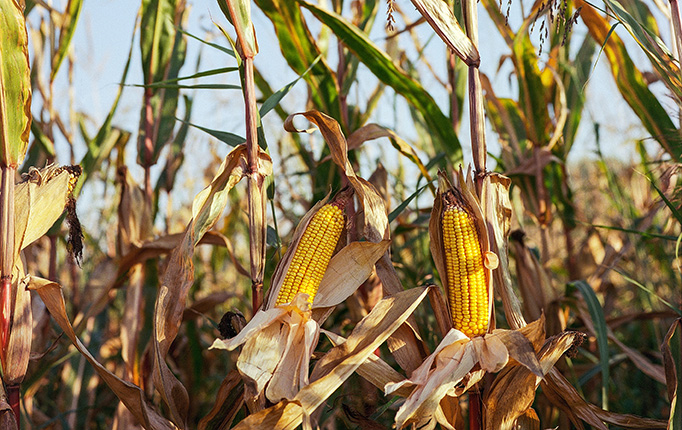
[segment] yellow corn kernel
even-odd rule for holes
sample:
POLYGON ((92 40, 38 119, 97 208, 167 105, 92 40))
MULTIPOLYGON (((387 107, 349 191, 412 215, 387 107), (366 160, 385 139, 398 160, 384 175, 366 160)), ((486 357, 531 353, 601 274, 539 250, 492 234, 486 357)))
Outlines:
POLYGON ((484 268, 478 231, 473 217, 464 207, 446 204, 442 217, 443 241, 447 276, 446 287, 454 327, 470 337, 483 335, 487 332, 489 315, 488 288, 484 268))
POLYGON ((344 228, 345 222, 343 211, 340 207, 334 204, 326 204, 312 217, 297 246, 283 282, 280 288, 276 302, 277 305, 291 302, 298 293, 307 293, 311 304, 344 228))

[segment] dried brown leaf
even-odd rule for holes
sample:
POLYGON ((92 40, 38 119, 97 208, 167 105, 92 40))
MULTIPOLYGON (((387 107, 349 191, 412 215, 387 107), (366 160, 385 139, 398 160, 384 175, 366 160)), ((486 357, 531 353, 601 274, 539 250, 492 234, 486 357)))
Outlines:
POLYGON ((230 428, 234 417, 241 408, 244 402, 244 385, 240 376, 236 370, 232 370, 223 380, 216 396, 216 401, 213 407, 205 417, 201 419, 198 425, 198 430, 216 430, 230 428))
POLYGON ((147 429, 176 429, 177 427, 163 417, 147 402, 144 392, 138 387, 117 377, 109 371, 95 359, 77 337, 67 315, 61 285, 38 277, 31 276, 29 283, 29 288, 35 290, 40 296, 52 316, 78 350, 91 364, 100 377, 110 388, 142 425, 147 429))
POLYGON ((434 30, 450 49, 469 66, 478 67, 480 60, 479 53, 474 45, 461 28, 448 4, 439 0, 412 0, 413 4, 434 30))
POLYGON ((347 157, 348 145, 339 125, 334 119, 323 113, 313 110, 305 112, 293 114, 285 120, 284 129, 290 132, 309 132, 309 130, 299 130, 293 124, 294 118, 298 115, 302 115, 318 127, 329 147, 333 160, 343 171, 358 197, 364 212, 364 234, 367 239, 373 242, 378 242, 382 240, 387 231, 388 221, 383 199, 372 185, 367 181, 357 176, 347 157))
MULTIPOLYGON (((216 223, 226 206, 228 192, 239 182, 246 172, 246 145, 240 145, 227 155, 211 184, 199 193, 194 199, 192 209, 193 218, 187 226, 182 242, 172 251, 157 297, 154 318, 154 361, 153 370, 155 386, 168 406, 173 420, 180 427, 186 426, 189 401, 187 391, 166 364, 165 359, 171 344, 177 335, 185 306, 188 292, 194 281, 194 270, 192 260, 195 248, 202 236, 216 223)), ((268 155, 261 151, 260 165, 261 175, 271 171, 271 162, 268 155)))

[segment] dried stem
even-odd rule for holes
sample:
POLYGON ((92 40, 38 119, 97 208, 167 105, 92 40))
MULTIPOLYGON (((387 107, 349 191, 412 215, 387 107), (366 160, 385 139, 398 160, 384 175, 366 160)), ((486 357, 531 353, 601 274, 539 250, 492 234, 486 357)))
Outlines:
MULTIPOLYGON (((480 192, 480 185, 483 175, 486 171, 486 162, 487 152, 485 136, 485 117, 480 73, 477 66, 470 65, 468 76, 468 88, 470 120, 471 140, 473 161, 477 176, 477 185, 480 192)), ((468 0, 463 3, 463 16, 466 28, 466 33, 476 48, 478 48, 478 23, 477 2, 474 0, 468 0)))
POLYGON ((252 304, 254 313, 262 304, 262 291, 265 263, 265 242, 266 230, 265 217, 266 209, 265 204, 266 200, 263 185, 264 179, 259 172, 259 157, 260 149, 258 144, 257 127, 258 114, 256 102, 253 62, 253 56, 244 56, 244 86, 247 154, 248 170, 247 174, 248 188, 250 247, 252 290, 252 304))
POLYGON ((14 233, 15 229, 14 224, 14 179, 16 167, 3 166, 1 174, 2 178, 0 202, 0 243, 2 246, 0 269, 2 307, 0 311, 0 330, 3 364, 5 357, 12 317, 11 313, 13 308, 11 287, 12 285, 12 269, 14 265, 14 246, 15 242, 14 233))

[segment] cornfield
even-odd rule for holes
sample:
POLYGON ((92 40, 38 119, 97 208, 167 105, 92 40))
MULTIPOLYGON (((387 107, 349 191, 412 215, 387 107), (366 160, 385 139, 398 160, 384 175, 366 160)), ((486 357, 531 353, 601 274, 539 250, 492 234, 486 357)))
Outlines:
POLYGON ((682 159, 682 32, 678 1, 638 0, 499 2, 492 0, 330 0, 218 0, 212 16, 181 0, 141 1, 115 97, 103 118, 77 107, 91 95, 79 92, 74 71, 90 61, 73 46, 83 30, 83 1, 0 0, 0 366, 0 429, 489 429, 682 429, 682 256, 682 210, 680 166, 682 159), (601 114, 620 109, 634 121, 600 122, 601 114), (212 109, 229 115, 227 123, 213 122, 212 109), (296 77, 283 87, 273 74, 296 77))

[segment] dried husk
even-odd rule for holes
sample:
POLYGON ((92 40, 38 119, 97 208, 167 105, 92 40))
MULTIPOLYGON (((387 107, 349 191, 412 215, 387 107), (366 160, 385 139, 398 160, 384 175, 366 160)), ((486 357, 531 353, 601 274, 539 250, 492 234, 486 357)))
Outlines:
MULTIPOLYGON (((490 430, 502 430, 511 429, 517 419, 523 415, 531 406, 535 398, 535 392, 542 378, 529 371, 526 367, 519 365, 511 365, 502 371, 495 379, 490 389, 486 393, 484 400, 487 412, 485 429, 490 430)), ((565 332, 552 338, 548 339, 539 354, 539 360, 543 375, 547 373, 561 356, 573 345, 577 337, 582 337, 578 332, 565 332)))
POLYGON ((303 423, 305 428, 310 425, 308 417, 354 372, 373 354, 377 347, 387 339, 390 334, 400 326, 421 302, 426 295, 427 287, 408 289, 391 297, 383 298, 369 314, 358 323, 351 334, 345 342, 331 349, 317 364, 311 376, 312 382, 301 390, 291 401, 284 400, 272 407, 251 415, 234 427, 235 430, 253 429, 264 430, 277 430, 294 429, 303 423))
POLYGON ((237 371, 233 370, 226 376, 221 385, 216 396, 216 401, 213 408, 205 417, 201 419, 198 425, 198 430, 214 430, 230 428, 234 418, 244 403, 244 386, 241 377, 237 371))
MULTIPOLYGON (((255 399, 263 393, 272 402, 277 402, 283 399, 292 399, 300 389, 308 384, 308 370, 309 362, 319 337, 319 322, 328 315, 330 310, 350 296, 369 275, 375 263, 385 252, 389 245, 389 240, 377 243, 367 242, 353 242, 342 249, 331 259, 312 306, 313 309, 321 311, 320 318, 317 322, 306 294, 298 294, 290 304, 270 307, 270 303, 275 303, 274 291, 279 291, 279 285, 273 285, 266 301, 267 305, 256 313, 253 318, 236 337, 228 340, 216 340, 210 348, 233 350, 241 344, 245 344, 240 354, 237 365, 247 384, 246 399, 256 405, 261 404, 255 399)), ((295 233, 298 242, 303 232, 299 227, 295 233)), ((307 224, 313 215, 307 214, 304 220, 307 224)), ((281 282, 282 276, 276 282, 281 282)))
POLYGON ((21 383, 26 373, 30 357, 33 325, 31 302, 31 292, 27 289, 28 279, 24 276, 23 269, 19 266, 15 266, 15 271, 13 277, 12 289, 14 309, 12 311, 12 324, 7 347, 2 356, 3 380, 7 385, 13 385, 21 383))
MULTIPOLYGON (((397 383, 388 383, 385 388, 386 394, 390 394, 401 388, 415 387, 396 415, 396 428, 402 428, 407 425, 416 423, 417 427, 434 428, 437 422, 448 429, 453 428, 440 409, 440 403, 446 395, 460 395, 464 392, 454 388, 467 377, 466 388, 472 386, 483 376, 483 372, 470 373, 477 363, 483 371, 492 372, 501 371, 512 357, 515 362, 520 363, 533 374, 542 377, 541 365, 535 357, 533 343, 519 331, 497 329, 491 333, 471 339, 453 327, 447 334, 433 353, 412 373, 410 378, 397 383)), ((531 324, 531 330, 542 330, 543 320, 531 324)))
POLYGON ((311 132, 313 129, 301 130, 296 128, 293 124, 294 118, 298 115, 302 115, 318 127, 328 145, 334 162, 341 168, 354 190, 363 209, 364 217, 364 236, 369 240, 375 242, 381 241, 387 233, 388 221, 383 199, 372 184, 356 175, 347 155, 348 145, 339 125, 334 119, 325 114, 315 110, 292 114, 285 120, 284 129, 290 132, 311 132))

